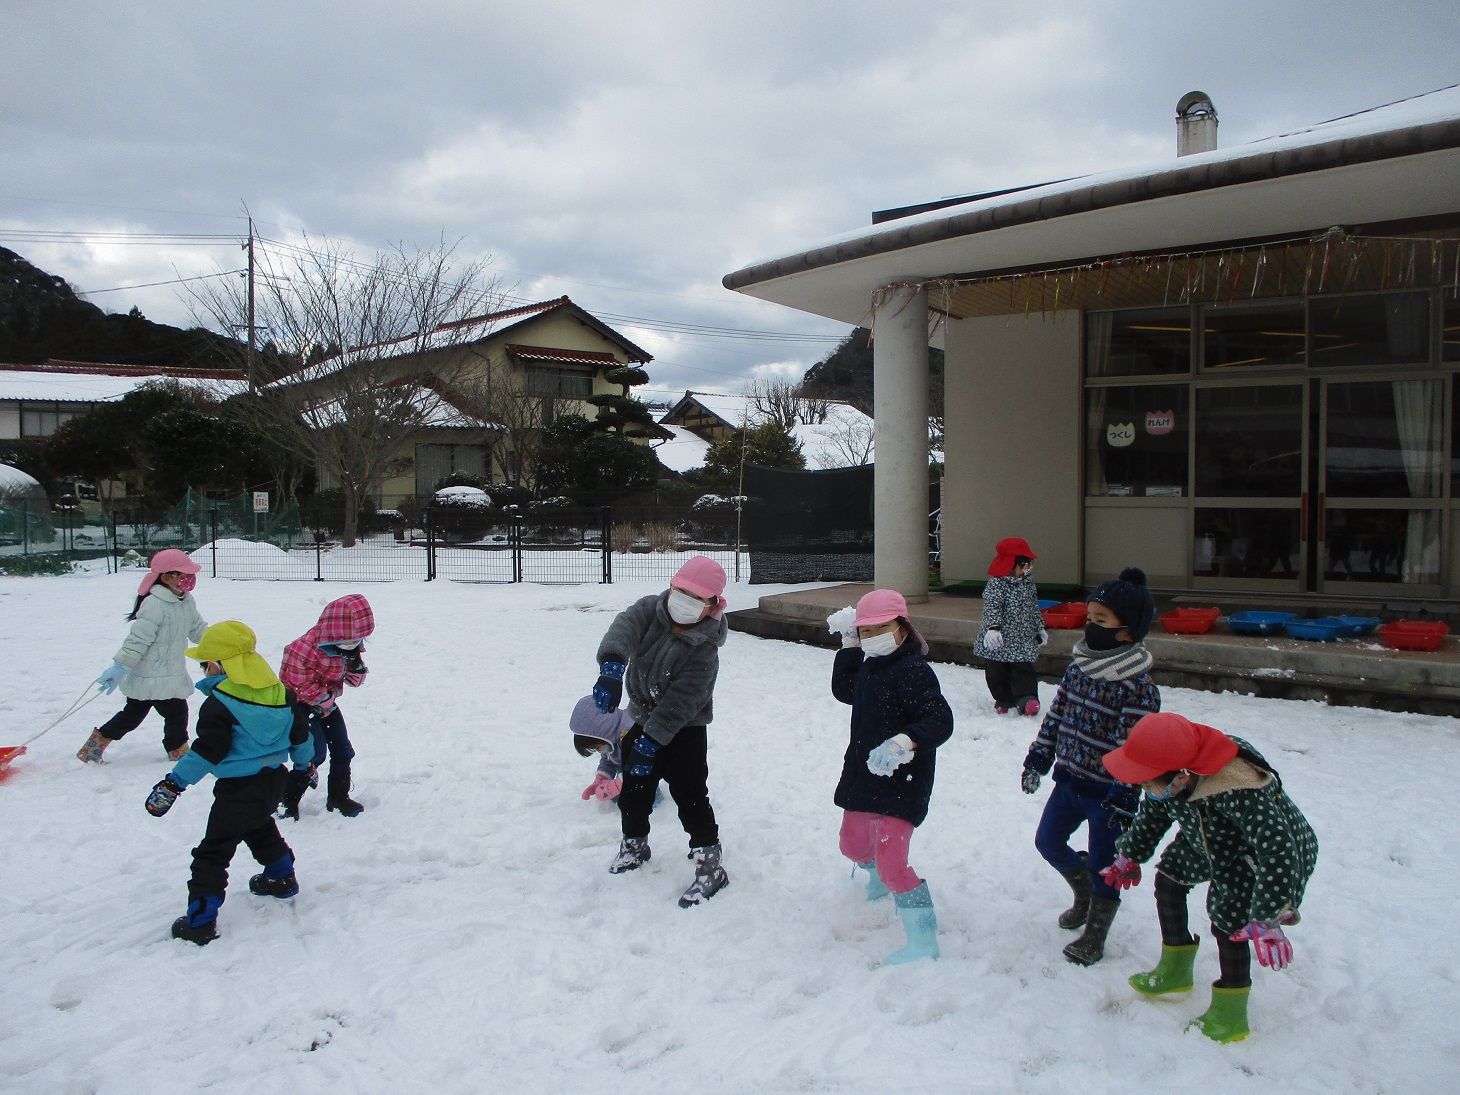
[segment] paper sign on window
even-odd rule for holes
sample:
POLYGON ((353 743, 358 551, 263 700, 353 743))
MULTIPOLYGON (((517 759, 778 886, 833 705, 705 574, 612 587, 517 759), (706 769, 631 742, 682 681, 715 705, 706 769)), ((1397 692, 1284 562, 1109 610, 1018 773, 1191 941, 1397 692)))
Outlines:
POLYGON ((1106 438, 1108 444, 1113 448, 1122 448, 1131 446, 1135 439, 1135 432, 1134 423, 1112 423, 1107 425, 1106 438))
POLYGON ((1145 421, 1145 428, 1147 433, 1154 436, 1159 436, 1171 433, 1175 427, 1175 414, 1171 409, 1164 411, 1147 411, 1145 421))

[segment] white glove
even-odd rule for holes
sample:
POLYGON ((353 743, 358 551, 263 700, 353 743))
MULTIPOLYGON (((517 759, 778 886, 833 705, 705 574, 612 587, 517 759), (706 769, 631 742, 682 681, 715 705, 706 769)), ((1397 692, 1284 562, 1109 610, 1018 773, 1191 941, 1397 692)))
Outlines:
POLYGON ((1038 634, 1038 646, 1042 647, 1048 644, 1048 635, 1045 629, 1041 628, 1038 634))
POLYGON ((846 606, 828 616, 826 621, 830 632, 834 634, 840 633, 843 648, 856 647, 860 645, 856 623, 856 609, 851 606, 846 606))
POLYGON ((991 629, 985 633, 983 644, 988 651, 993 652, 999 651, 1002 647, 1004 642, 1004 638, 1001 631, 996 629, 991 629))

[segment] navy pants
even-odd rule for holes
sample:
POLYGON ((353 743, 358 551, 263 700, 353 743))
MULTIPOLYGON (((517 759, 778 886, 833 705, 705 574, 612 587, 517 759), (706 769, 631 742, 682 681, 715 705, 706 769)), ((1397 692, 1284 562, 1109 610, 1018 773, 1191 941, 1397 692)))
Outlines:
POLYGON ((1104 790, 1097 796, 1080 794, 1067 783, 1056 782, 1042 814, 1035 836, 1035 846, 1044 859, 1061 874, 1084 870, 1090 872, 1094 896, 1119 899, 1119 892, 1105 882, 1098 873, 1112 863, 1115 856, 1115 843, 1122 831, 1110 824, 1112 811, 1102 805, 1104 790), (1088 825, 1088 854, 1083 859, 1068 843, 1070 837, 1082 823, 1088 825))
POLYGON ((348 767, 355 754, 349 738, 343 714, 337 706, 324 716, 310 714, 309 725, 314 749, 313 764, 317 767, 322 765, 328 752, 332 771, 337 764, 348 767))
POLYGON ((213 896, 222 901, 228 880, 228 868, 240 842, 244 843, 258 863, 267 866, 291 852, 276 826, 274 814, 283 792, 285 781, 284 768, 277 766, 263 769, 251 776, 217 779, 214 788, 214 800, 203 839, 193 850, 192 872, 188 888, 190 899, 213 896))
POLYGON ((139 726, 150 710, 154 709, 164 718, 163 739, 164 748, 170 751, 178 748, 188 742, 188 707, 185 699, 143 700, 128 698, 122 709, 97 729, 101 736, 113 741, 118 740, 139 726))
POLYGON ((663 745, 655 757, 650 776, 635 776, 629 771, 638 759, 632 751, 632 742, 644 732, 636 725, 622 739, 623 783, 618 802, 621 815, 622 832, 625 837, 647 838, 650 831, 650 816, 660 780, 664 780, 677 807, 679 819, 689 838, 691 848, 707 847, 719 842, 717 822, 708 797, 707 734, 705 725, 683 727, 667 745, 663 745))

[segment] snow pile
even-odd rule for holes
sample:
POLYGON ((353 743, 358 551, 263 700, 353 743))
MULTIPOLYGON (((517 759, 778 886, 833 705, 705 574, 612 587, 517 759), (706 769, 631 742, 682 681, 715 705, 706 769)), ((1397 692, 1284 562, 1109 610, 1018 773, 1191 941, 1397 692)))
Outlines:
MULTIPOLYGON (((732 885, 700 909, 675 906, 693 871, 671 802, 654 812, 651 862, 628 876, 606 873, 620 834, 613 807, 579 799, 596 765, 573 752, 567 716, 596 678, 595 647, 615 612, 664 582, 551 586, 402 582, 365 588, 377 612, 366 686, 342 700, 356 750, 354 795, 367 811, 352 821, 325 812, 320 791, 284 830, 297 856, 301 895, 284 903, 248 894, 249 854, 236 856, 217 941, 202 950, 167 938, 170 921, 183 911, 188 864, 213 798, 211 781, 188 791, 162 820, 142 810, 147 790, 168 770, 156 716, 108 751, 106 765, 82 767, 73 756, 89 730, 119 705, 106 696, 34 743, 0 785, 0 1089, 8 1093, 257 1091, 271 1093, 440 1091, 955 1092, 1122 1095, 1151 1084, 1207 1092, 1362 1093, 1454 1090, 1460 945, 1444 914, 1456 901, 1452 783, 1438 774, 1460 763, 1460 724, 1454 720, 1164 688, 1164 706, 1250 738, 1277 767, 1323 843, 1287 971, 1253 969, 1252 1038, 1226 1047, 1181 1030, 1205 1005, 1217 963, 1196 892, 1192 924, 1202 935, 1197 990, 1180 1000, 1138 1000, 1125 978, 1155 962, 1159 941, 1150 877, 1127 895, 1102 962, 1087 970, 1064 961, 1056 919, 1070 893, 1031 846, 1044 795, 1023 796, 1018 774, 1035 722, 994 713, 978 670, 936 667, 958 723, 940 757, 930 816, 912 842, 912 865, 928 878, 940 922, 942 961, 872 969, 904 939, 887 902, 869 904, 836 847, 840 815, 831 801, 847 737, 848 711, 828 694, 832 651, 732 634, 724 649, 710 737, 710 786, 732 885)), ((137 576, 95 571, 61 578, 0 578, 7 636, 0 744, 17 744, 52 721, 110 660, 124 633, 137 576)), ((196 593, 205 619, 248 622, 270 662, 351 584, 216 581, 202 575, 196 593)), ((730 585, 735 610, 784 587, 730 585)))
POLYGON ((439 503, 450 505, 473 506, 488 508, 493 504, 489 495, 482 489, 464 485, 457 485, 439 489, 435 493, 435 497, 439 503))

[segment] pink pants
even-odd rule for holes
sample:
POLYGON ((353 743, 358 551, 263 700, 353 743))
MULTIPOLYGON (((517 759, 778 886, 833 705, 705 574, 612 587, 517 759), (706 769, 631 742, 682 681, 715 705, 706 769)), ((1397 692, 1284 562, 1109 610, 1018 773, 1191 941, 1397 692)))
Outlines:
POLYGON ((845 811, 840 833, 840 849, 843 855, 861 866, 874 862, 878 876, 892 893, 905 893, 917 887, 923 881, 908 864, 909 848, 914 829, 913 824, 905 820, 869 812, 845 811))

